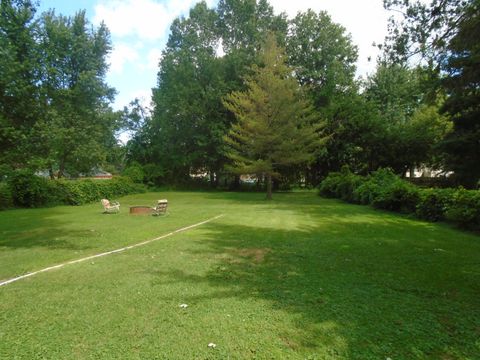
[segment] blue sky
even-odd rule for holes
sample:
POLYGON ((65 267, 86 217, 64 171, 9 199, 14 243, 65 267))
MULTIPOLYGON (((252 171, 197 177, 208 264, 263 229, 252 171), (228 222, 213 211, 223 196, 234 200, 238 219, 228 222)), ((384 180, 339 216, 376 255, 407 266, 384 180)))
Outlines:
MULTIPOLYGON (((85 9, 89 20, 96 26, 103 20, 111 31, 113 50, 109 57, 110 69, 106 81, 118 91, 114 107, 120 109, 136 97, 140 98, 144 104, 148 105, 152 88, 156 83, 156 77, 160 55, 168 37, 169 27, 174 18, 188 14, 188 11, 198 0, 53 0, 40 0, 40 12, 53 8, 62 15, 72 15, 80 9, 85 9)), ((371 46, 373 42, 382 42, 386 32, 388 14, 383 9, 382 0, 269 0, 270 4, 274 7, 276 13, 285 12, 292 18, 299 11, 304 11, 311 7, 314 11, 326 10, 331 15, 334 21, 343 25, 352 36, 353 41, 359 47, 358 76, 364 75, 374 70, 375 62, 368 62, 369 56, 374 60, 378 52, 371 46)), ((207 4, 213 8, 219 0, 206 0, 207 4)))

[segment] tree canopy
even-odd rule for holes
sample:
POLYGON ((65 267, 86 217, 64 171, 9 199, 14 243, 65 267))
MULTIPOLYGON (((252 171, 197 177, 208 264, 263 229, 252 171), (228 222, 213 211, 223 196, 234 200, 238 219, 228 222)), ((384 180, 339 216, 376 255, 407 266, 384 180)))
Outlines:
POLYGON ((478 187, 480 175, 478 68, 479 6, 478 0, 433 0, 429 1, 384 0, 384 7, 392 13, 386 38, 374 72, 361 79, 356 74, 357 48, 347 30, 323 11, 304 10, 290 19, 283 13, 277 15, 268 0, 220 0, 213 9, 204 1, 197 3, 187 15, 176 18, 171 24, 169 38, 160 58, 156 85, 152 91, 152 110, 147 111, 135 100, 121 112, 110 108, 116 91, 106 83, 107 57, 112 47, 109 32, 104 23, 94 28, 81 10, 73 16, 64 16, 53 11, 37 14, 37 3, 27 0, 4 0, 0 7, 0 177, 13 169, 47 170, 60 176, 86 173, 100 165, 117 172, 132 167, 125 173, 142 172, 142 181, 154 184, 185 183, 206 176, 212 186, 237 186, 241 173, 255 174, 258 186, 275 184, 316 186, 329 172, 338 171, 347 164, 353 172, 366 174, 387 166, 402 177, 415 168, 426 166, 453 175, 459 185, 478 187), (126 147, 119 144, 118 137, 123 131, 132 135, 126 147))
POLYGON ((105 161, 107 145, 112 142, 117 117, 109 106, 116 92, 105 83, 107 68, 106 57, 111 49, 109 30, 102 23, 97 29, 93 29, 86 18, 84 10, 71 17, 66 17, 49 11, 35 18, 36 7, 32 1, 2 1, 0 9, 0 40, 2 55, 0 59, 0 118, 1 126, 0 141, 2 151, 1 160, 7 167, 49 170, 52 175, 55 169, 61 177, 67 172, 73 175, 82 172, 86 173, 105 161))

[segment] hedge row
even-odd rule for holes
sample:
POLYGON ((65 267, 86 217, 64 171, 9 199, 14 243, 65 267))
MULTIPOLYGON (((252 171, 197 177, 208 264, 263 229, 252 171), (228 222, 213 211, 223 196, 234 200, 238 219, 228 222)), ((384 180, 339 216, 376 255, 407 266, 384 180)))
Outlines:
POLYGON ((338 198, 349 202, 361 204, 369 204, 376 208, 383 209, 405 213, 414 214, 419 218, 431 221, 449 221, 463 228, 474 230, 480 230, 480 190, 466 190, 462 188, 455 189, 451 188, 445 189, 430 189, 420 188, 402 179, 387 169, 381 169, 365 177, 353 174, 347 168, 343 168, 341 172, 332 173, 319 185, 319 191, 322 196, 338 198))
POLYGON ((58 204, 76 205, 80 205, 106 198, 111 199, 116 197, 134 193, 145 192, 145 186, 133 183, 129 178, 120 177, 109 180, 66 180, 62 179, 58 180, 50 180, 37 176, 25 171, 19 171, 15 173, 5 182, 0 183, 0 209, 12 207, 39 207, 58 204))

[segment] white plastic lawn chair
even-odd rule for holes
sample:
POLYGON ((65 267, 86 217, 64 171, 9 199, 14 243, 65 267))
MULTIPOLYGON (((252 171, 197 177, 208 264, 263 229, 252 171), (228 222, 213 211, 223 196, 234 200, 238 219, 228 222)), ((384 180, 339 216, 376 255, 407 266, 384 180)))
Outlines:
POLYGON ((120 209, 120 204, 117 202, 112 202, 112 203, 107 199, 102 199, 101 202, 104 208, 104 213, 118 213, 120 209))
POLYGON ((152 208, 152 214, 155 216, 166 214, 167 209, 168 205, 168 200, 166 199, 161 199, 160 201, 159 199, 156 206, 152 208))

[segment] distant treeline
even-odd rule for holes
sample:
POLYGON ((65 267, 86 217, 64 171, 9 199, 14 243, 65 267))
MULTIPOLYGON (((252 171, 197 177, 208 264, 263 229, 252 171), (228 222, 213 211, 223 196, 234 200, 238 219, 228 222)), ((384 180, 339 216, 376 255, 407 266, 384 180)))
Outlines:
POLYGON ((400 0, 385 0, 385 8, 405 15, 392 18, 374 73, 361 80, 356 77, 357 48, 350 35, 325 12, 306 11, 289 20, 285 14, 275 14, 267 0, 220 0, 216 8, 209 8, 204 1, 197 3, 187 16, 175 19, 159 65, 157 84, 152 93, 152 112, 145 110, 136 99, 121 112, 114 112, 110 105, 116 91, 105 83, 107 56, 111 49, 110 34, 104 24, 93 29, 82 10, 71 18, 56 14, 52 11, 37 15, 35 2, 26 0, 5 0, 0 6, 0 176, 6 177, 15 169, 44 170, 56 175, 87 173, 96 166, 117 173, 125 171, 146 182, 157 185, 187 183, 195 176, 206 175, 214 187, 223 179, 231 179, 234 186, 242 172, 277 183, 317 185, 327 174, 347 164, 354 173, 365 175, 386 166, 399 175, 420 166, 454 173, 451 181, 469 188, 476 188, 480 177, 479 54, 480 22, 478 1, 445 0, 428 5, 400 0), (127 130, 133 135, 125 147, 116 141, 117 133, 127 130), (306 141, 314 131, 318 138, 306 141))

